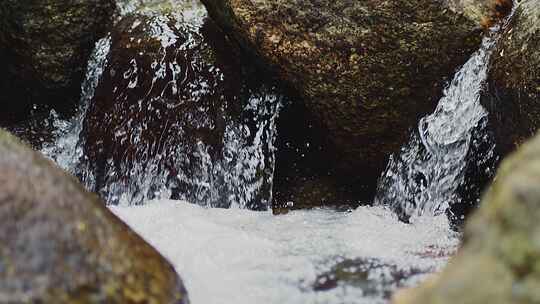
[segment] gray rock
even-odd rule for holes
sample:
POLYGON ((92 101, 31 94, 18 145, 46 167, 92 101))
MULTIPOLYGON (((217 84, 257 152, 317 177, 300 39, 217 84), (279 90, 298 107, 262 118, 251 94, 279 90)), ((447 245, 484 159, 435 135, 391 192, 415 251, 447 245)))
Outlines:
POLYGON ((36 152, 25 146, 10 134, 0 129, 0 245, 0 303, 156 303, 185 304, 189 302, 184 286, 172 267, 160 254, 111 213, 95 195, 88 192, 73 178, 36 152))
POLYGON ((495 304, 518 303, 540 303, 540 292, 538 288, 540 281, 540 199, 540 136, 537 136, 503 162, 497 174, 497 178, 483 199, 479 210, 466 225, 463 247, 444 272, 418 288, 402 292, 395 297, 394 304, 440 304, 451 303, 470 304, 491 303, 495 304))

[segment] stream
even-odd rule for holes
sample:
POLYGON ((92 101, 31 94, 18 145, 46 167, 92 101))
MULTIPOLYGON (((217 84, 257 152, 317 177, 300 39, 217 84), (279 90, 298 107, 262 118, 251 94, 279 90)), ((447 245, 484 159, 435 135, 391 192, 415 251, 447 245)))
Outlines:
MULTIPOLYGON (((224 143, 233 160, 225 164, 201 163, 199 169, 207 175, 189 181, 199 191, 208 191, 198 196, 189 194, 173 201, 166 187, 146 196, 155 186, 152 175, 134 176, 129 185, 107 185, 105 198, 120 201, 110 209, 169 259, 185 282, 192 304, 336 303, 387 303, 393 292, 400 288, 415 286, 430 274, 441 270, 459 246, 460 235, 451 229, 445 212, 456 199, 456 190, 463 181, 468 152, 477 142, 490 143, 483 131, 487 114, 478 101, 487 71, 487 64, 496 38, 486 37, 481 47, 457 73, 447 88, 435 112, 423 118, 400 153, 392 157, 385 173, 381 176, 375 206, 344 212, 327 209, 293 211, 277 217, 269 211, 251 211, 246 209, 245 197, 253 198, 261 182, 253 181, 244 192, 234 194, 234 202, 222 209, 205 199, 222 195, 212 190, 238 188, 238 178, 253 177, 255 168, 267 163, 273 173, 274 156, 258 152, 261 145, 273 153, 276 130, 275 121, 279 113, 279 96, 272 96, 273 107, 260 107, 260 100, 253 99, 247 110, 261 113, 255 135, 264 133, 252 145, 242 144, 246 137, 240 131, 242 126, 231 124, 224 143), (410 219, 408 224, 399 221, 398 217, 404 214, 410 219), (130 193, 132 186, 147 189, 130 193), (223 184, 212 184, 219 179, 223 184)), ((42 148, 41 152, 67 170, 80 177, 91 190, 94 181, 84 164, 83 140, 80 135, 89 103, 106 65, 111 41, 107 37, 98 42, 89 64, 78 114, 72 120, 63 120, 51 113, 56 139, 42 148)), ((197 25, 205 15, 200 6, 193 5, 183 13, 183 18, 197 25)), ((136 8, 138 1, 122 5, 123 12, 128 13, 136 8)), ((494 157, 491 145, 484 158, 494 157)))

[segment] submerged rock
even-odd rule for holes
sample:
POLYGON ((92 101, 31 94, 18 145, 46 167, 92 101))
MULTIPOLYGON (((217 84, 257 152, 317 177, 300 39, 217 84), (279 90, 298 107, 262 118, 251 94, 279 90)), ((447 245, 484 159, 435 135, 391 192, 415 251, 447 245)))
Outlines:
POLYGON ((48 104, 58 108, 75 105, 79 99, 81 82, 82 82, 87 61, 95 42, 105 34, 112 22, 112 16, 116 10, 114 0, 69 1, 65 0, 34 0, 30 1, 4 0, 0 4, 0 63, 3 68, 0 78, 0 103, 2 107, 0 114, 0 123, 5 123, 21 119, 21 114, 28 112, 33 104, 48 104))
POLYGON ((160 254, 111 213, 95 195, 88 192, 72 177, 58 168, 42 156, 24 145, 7 132, 0 130, 0 244, 0 303, 167 303, 174 304, 189 303, 184 286, 172 267, 160 254))
POLYGON ((111 35, 112 43, 105 70, 85 118, 83 135, 86 164, 94 177, 85 181, 112 205, 121 202, 135 204, 157 197, 179 199, 214 207, 229 207, 234 204, 251 209, 266 209, 272 197, 271 190, 274 165, 273 152, 274 127, 273 122, 278 106, 277 97, 259 83, 259 77, 249 74, 235 56, 227 56, 229 46, 213 23, 207 23, 201 28, 180 21, 170 14, 141 15, 135 14, 124 17, 115 27, 111 35))
POLYGON ((533 0, 525 0, 520 2, 512 19, 500 38, 497 48, 492 56, 491 69, 488 78, 488 88, 482 98, 482 104, 490 110, 490 122, 493 128, 498 151, 504 155, 512 151, 537 131, 540 126, 540 108, 538 104, 540 97, 540 2, 533 0))
POLYGON ((503 162, 491 187, 483 199, 480 209, 471 218, 466 227, 463 247, 456 257, 450 262, 448 267, 442 274, 418 288, 403 292, 397 295, 394 304, 427 304, 460 303, 464 304, 491 303, 539 303, 540 295, 538 288, 540 281, 540 273, 538 267, 540 259, 540 246, 538 242, 540 235, 540 156, 540 135, 522 146, 518 151, 503 162))
MULTIPOLYGON (((373 191, 378 176, 384 167, 389 154, 398 150, 420 116, 432 110, 441 96, 444 83, 480 44, 482 20, 492 18, 490 11, 496 1, 437 1, 433 0, 411 1, 380 1, 232 0, 203 0, 211 17, 263 66, 275 73, 305 101, 306 109, 320 126, 322 149, 326 153, 325 160, 335 168, 333 176, 352 177, 347 183, 373 191)), ((305 166, 319 166, 314 163, 305 166)))
POLYGON ((375 259, 345 259, 333 266, 331 270, 317 276, 315 283, 313 285, 314 290, 320 292, 326 291, 343 286, 353 286, 362 290, 364 297, 379 297, 389 299, 394 289, 403 287, 405 281, 412 277, 425 274, 425 271, 418 269, 401 269, 394 265, 389 265, 375 259))

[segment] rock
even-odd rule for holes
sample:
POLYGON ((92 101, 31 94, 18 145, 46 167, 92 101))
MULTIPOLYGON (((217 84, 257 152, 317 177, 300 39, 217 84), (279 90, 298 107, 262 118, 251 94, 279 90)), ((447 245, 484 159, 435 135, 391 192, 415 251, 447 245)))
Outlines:
POLYGON ((2 107, 0 114, 0 121, 4 124, 26 118, 24 114, 36 104, 47 104, 60 109, 74 107, 79 99, 81 83, 83 79, 87 61, 95 42, 105 34, 112 22, 112 17, 115 11, 115 2, 111 0, 70 1, 66 0, 32 0, 28 1, 10 0, 3 0, 0 6, 0 64, 4 67, 0 80, 0 103, 2 107))
POLYGON ((489 87, 482 96, 482 103, 490 111, 490 123, 492 124, 499 154, 505 155, 512 151, 538 130, 540 123, 540 108, 537 103, 540 98, 540 2, 533 0, 523 0, 518 6, 510 23, 502 34, 492 57, 490 71, 487 82, 489 87))
POLYGON ((0 244, 0 303, 168 303, 173 304, 190 303, 182 282, 170 264, 154 249, 111 213, 95 195, 88 192, 73 178, 36 152, 27 147, 7 132, 0 130, 0 244))
POLYGON ((348 286, 361 289, 364 297, 380 297, 385 299, 389 299, 393 290, 406 285, 406 281, 416 276, 425 275, 425 270, 415 269, 416 268, 404 269, 395 265, 387 264, 375 259, 359 259, 344 259, 332 267, 330 271, 318 275, 313 286, 314 291, 321 292, 344 286, 348 286))
POLYGON ((410 128, 416 124, 420 116, 433 110, 442 93, 443 85, 480 45, 482 19, 491 19, 492 13, 481 18, 495 2, 475 1, 405 1, 399 0, 381 1, 233 0, 202 0, 211 16, 248 54, 257 59, 258 63, 274 73, 295 91, 304 101, 308 112, 320 126, 322 141, 327 160, 335 169, 332 175, 356 178, 347 183, 373 191, 378 177, 391 153, 397 151, 408 137, 410 128))
POLYGON ((487 1, 483 0, 446 0, 447 3, 451 10, 464 13, 469 19, 480 21, 483 26, 492 26, 496 22, 509 14, 512 8, 513 4, 512 0, 491 0, 487 1))
POLYGON ((538 266, 540 259, 540 246, 537 241, 540 236, 540 157, 540 136, 537 136, 502 163, 493 184, 483 199, 480 209, 471 218, 466 226, 463 246, 444 272, 424 285, 397 295, 393 303, 405 304, 410 303, 420 304, 427 303, 433 304, 454 303, 470 304, 477 303, 539 303, 540 295, 537 287, 540 282, 540 274, 538 266))
POLYGON ((134 14, 124 17, 113 29, 111 37, 112 43, 105 70, 85 118, 83 136, 88 168, 94 177, 88 183, 111 204, 122 202, 137 204, 153 198, 172 198, 215 207, 229 207, 234 204, 253 209, 267 209, 272 198, 273 152, 274 127, 272 121, 278 106, 277 97, 261 85, 259 77, 252 73, 247 76, 249 69, 238 62, 239 58, 227 55, 228 45, 222 33, 210 22, 199 28, 190 23, 183 23, 173 15, 159 13, 151 15, 134 14))
POLYGON ((492 182, 498 166, 500 162, 500 156, 496 153, 492 130, 488 128, 488 117, 485 115, 471 131, 471 138, 469 147, 465 157, 466 163, 463 171, 463 178, 457 188, 452 202, 446 212, 450 221, 452 228, 456 230, 462 229, 469 215, 477 209, 481 202, 482 195, 492 182))

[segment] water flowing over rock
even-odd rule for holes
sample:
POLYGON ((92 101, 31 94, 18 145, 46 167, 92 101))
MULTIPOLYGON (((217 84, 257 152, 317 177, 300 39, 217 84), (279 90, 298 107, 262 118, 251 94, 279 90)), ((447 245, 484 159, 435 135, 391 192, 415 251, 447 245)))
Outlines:
POLYGON ((349 285, 362 289, 364 296, 378 298, 389 299, 396 288, 402 288, 411 277, 423 275, 422 270, 413 268, 407 269, 401 269, 394 265, 388 265, 374 259, 344 259, 332 267, 330 271, 318 275, 313 287, 315 291, 321 292, 337 288, 341 285, 349 285))
POLYGON ((480 48, 459 71, 445 91, 444 96, 433 113, 421 119, 408 144, 403 147, 400 153, 391 157, 386 171, 379 180, 376 204, 388 205, 398 213, 403 219, 424 214, 435 215, 443 213, 452 205, 476 203, 461 201, 457 190, 461 186, 472 187, 470 179, 466 180, 465 175, 468 165, 479 169, 484 164, 488 171, 486 181, 490 178, 490 168, 494 165, 496 158, 493 152, 493 143, 486 132, 487 113, 480 103, 480 95, 484 87, 490 57, 496 38, 487 37, 480 48), (486 149, 480 152, 482 143, 486 149), (477 153, 482 156, 474 158, 477 153))
POLYGON ((116 0, 121 16, 124 16, 134 12, 153 15, 157 12, 164 12, 175 13, 176 17, 181 15, 184 22, 195 24, 200 24, 206 16, 206 11, 199 0, 116 0))
POLYGON ((0 124, 4 125, 20 119, 37 104, 48 105, 60 109, 75 107, 80 95, 80 85, 84 76, 84 70, 94 43, 103 36, 112 24, 112 17, 115 12, 115 3, 111 0, 70 1, 64 0, 43 0, 37 1, 3 0, 0 4, 0 63, 3 69, 0 79, 0 103, 2 107, 0 114, 0 124))
POLYGON ((88 192, 74 179, 38 153, 31 150, 5 131, 0 130, 0 244, 0 303, 154 303, 187 304, 189 300, 182 282, 172 267, 160 254, 111 213, 95 195, 88 192))
POLYGON ((277 217, 268 212, 254 212, 250 210, 209 208, 172 201, 154 201, 141 206, 111 206, 111 210, 160 250, 181 273, 193 303, 216 304, 231 303, 246 304, 388 304, 388 296, 398 288, 415 286, 430 273, 441 271, 459 244, 459 235, 449 229, 447 216, 427 217, 410 225, 398 221, 394 213, 384 208, 362 206, 351 212, 336 212, 330 209, 296 210, 277 217))
POLYGON ((233 0, 202 0, 211 16, 247 53, 256 58, 260 64, 276 74, 297 92, 305 102, 306 108, 319 124, 328 161, 340 173, 332 175, 355 178, 349 183, 358 187, 368 185, 373 190, 378 175, 383 170, 390 153, 397 151, 406 140, 409 130, 422 115, 432 110, 441 96, 444 83, 454 72, 479 46, 481 39, 481 21, 477 13, 485 10, 471 7, 483 1, 464 1, 467 5, 455 5, 462 2, 429 0, 415 1, 379 1, 233 0))
POLYGON ((490 113, 490 122, 493 126, 498 151, 502 154, 506 154, 512 151, 527 139, 531 137, 540 127, 540 108, 538 104, 540 97, 540 2, 533 0, 525 0, 519 2, 512 20, 503 33, 492 58, 488 80, 489 88, 482 97, 482 104, 487 107, 490 113))
POLYGON ((122 203, 137 204, 156 197, 181 199, 207 206, 220 207, 234 206, 260 210, 267 209, 272 198, 272 179, 274 167, 273 145, 275 134, 275 122, 279 106, 279 97, 235 57, 226 55, 229 47, 223 36, 212 23, 205 23, 201 28, 182 22, 171 15, 135 15, 125 16, 115 27, 111 35, 112 42, 104 72, 86 113, 82 136, 84 156, 82 172, 92 172, 84 178, 89 187, 100 193, 108 203, 122 203))
POLYGON ((484 197, 480 208, 466 225, 463 247, 444 272, 419 288, 397 294, 394 304, 434 304, 457 303, 467 304, 488 303, 500 304, 513 303, 538 303, 540 296, 538 288, 540 274, 537 266, 540 255, 540 247, 537 241, 540 235, 540 152, 540 136, 537 136, 502 163, 494 183, 484 197))

